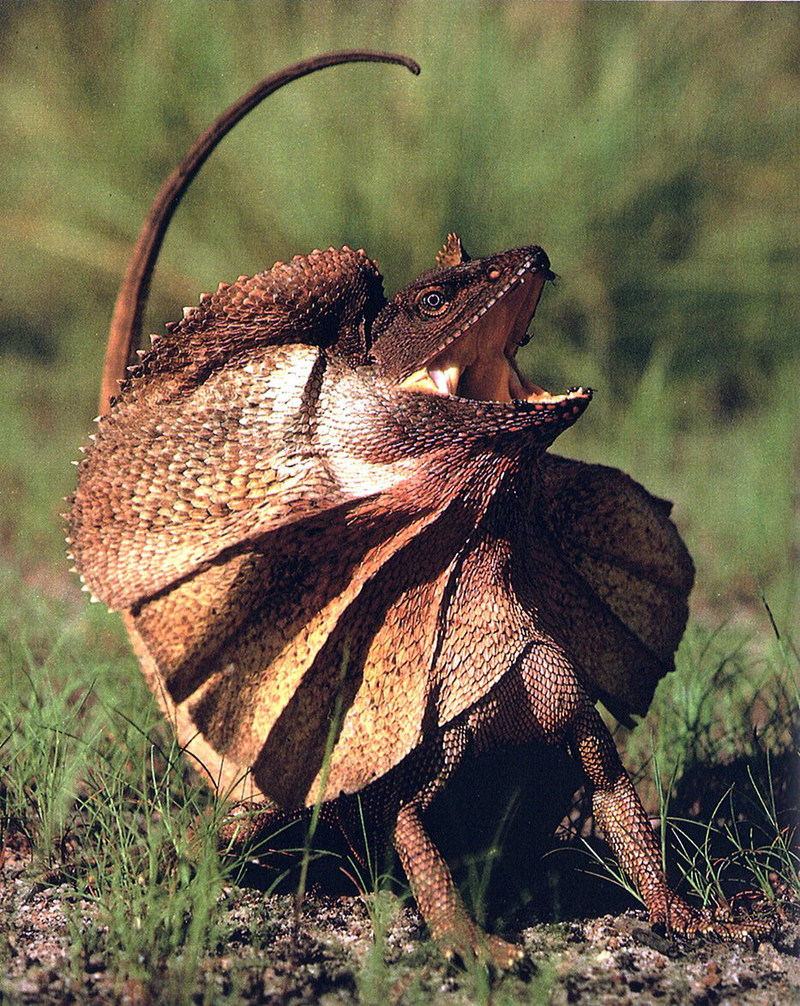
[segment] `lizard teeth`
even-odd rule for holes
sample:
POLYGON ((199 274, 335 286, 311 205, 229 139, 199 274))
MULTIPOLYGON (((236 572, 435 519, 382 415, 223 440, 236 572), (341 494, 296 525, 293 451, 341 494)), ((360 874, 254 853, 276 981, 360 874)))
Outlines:
POLYGON ((432 369, 428 370, 428 375, 440 393, 447 395, 456 395, 458 384, 461 374, 460 368, 456 366, 452 366, 444 370, 432 369))

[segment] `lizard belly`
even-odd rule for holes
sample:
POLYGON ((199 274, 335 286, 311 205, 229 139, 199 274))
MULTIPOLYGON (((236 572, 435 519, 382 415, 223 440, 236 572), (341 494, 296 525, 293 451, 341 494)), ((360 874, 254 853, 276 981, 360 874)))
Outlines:
POLYGON ((497 747, 522 744, 532 741, 558 746, 564 743, 585 694, 574 672, 559 650, 552 643, 533 643, 517 663, 504 675, 493 689, 470 711, 469 720, 476 752, 485 751, 497 747))

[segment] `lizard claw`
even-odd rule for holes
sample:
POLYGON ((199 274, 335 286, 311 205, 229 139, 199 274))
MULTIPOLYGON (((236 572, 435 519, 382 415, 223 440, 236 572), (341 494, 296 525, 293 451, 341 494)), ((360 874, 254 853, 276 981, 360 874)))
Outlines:
POLYGON ((525 970, 526 955, 523 947, 509 942, 495 935, 487 934, 474 924, 469 926, 469 932, 458 934, 454 932, 445 936, 440 936, 436 941, 448 965, 459 968, 466 968, 471 961, 476 961, 486 966, 490 972, 499 972, 518 971, 522 975, 525 970))
POLYGON ((731 917, 729 913, 719 908, 697 910, 678 898, 672 898, 665 912, 651 913, 651 923, 664 926, 667 931, 688 938, 703 936, 732 941, 764 938, 771 934, 775 924, 766 918, 741 918, 731 917))
POLYGON ((490 966, 500 971, 515 970, 521 966, 525 958, 525 953, 523 947, 509 942, 493 935, 481 934, 483 944, 479 949, 478 956, 490 966))

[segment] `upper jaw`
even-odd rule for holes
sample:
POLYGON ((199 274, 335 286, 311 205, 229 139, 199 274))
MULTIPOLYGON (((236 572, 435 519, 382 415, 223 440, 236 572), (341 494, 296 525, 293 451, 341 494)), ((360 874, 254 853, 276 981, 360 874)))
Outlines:
POLYGON ((474 319, 421 367, 403 380, 400 386, 405 389, 482 401, 505 403, 516 401, 532 403, 561 403, 584 389, 576 389, 564 395, 553 395, 529 381, 520 373, 515 360, 516 353, 525 336, 545 284, 554 275, 548 271, 521 271, 510 284, 506 292, 474 319))

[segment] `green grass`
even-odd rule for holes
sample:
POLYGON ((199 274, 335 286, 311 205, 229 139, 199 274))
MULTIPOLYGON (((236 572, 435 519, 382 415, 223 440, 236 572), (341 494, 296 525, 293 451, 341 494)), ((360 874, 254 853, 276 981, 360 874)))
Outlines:
POLYGON ((592 385, 598 392, 591 410, 559 448, 622 466, 672 499, 701 566, 700 591, 723 606, 767 589, 776 612, 792 624, 797 572, 787 559, 797 434, 792 375, 797 371, 798 162, 792 60, 799 22, 791 5, 703 5, 688 20, 681 5, 534 4, 474 3, 462 18, 459 4, 237 3, 235 23, 222 28, 215 6, 179 0, 171 3, 85 5, 45 2, 7 7, 0 22, 0 120, 5 142, 0 185, 13 196, 0 207, 0 269, 6 280, 0 305, 0 544, 12 565, 55 567, 59 560, 58 502, 72 487, 70 467, 94 415, 103 346, 114 293, 136 232, 158 185, 202 127, 260 76, 304 54, 360 44, 406 51, 424 65, 419 79, 396 67, 341 67, 297 83, 272 98, 223 141, 176 215, 156 274, 147 328, 158 332, 204 289, 313 247, 348 242, 380 258, 390 291, 430 265, 446 231, 456 228, 476 255, 531 241, 542 242, 562 279, 545 296, 524 367, 544 386, 592 385))
MULTIPOLYGON (((648 807, 658 809, 664 866, 696 904, 705 908, 727 908, 732 897, 739 908, 750 903, 777 903, 800 894, 800 835, 797 829, 797 740, 800 729, 800 656, 787 650, 777 632, 767 651, 738 632, 723 629, 711 634, 693 626, 682 648, 677 671, 660 686, 648 718, 624 743, 626 765, 638 780, 637 789, 648 807)), ((606 877, 640 900, 616 863, 589 847, 587 851, 606 877)))
POLYGON ((224 877, 210 829, 201 832, 190 853, 187 837, 194 819, 211 799, 189 773, 127 654, 122 653, 120 633, 109 616, 93 608, 84 615, 70 617, 59 604, 45 602, 8 577, 3 596, 16 598, 16 611, 4 623, 14 622, 14 643, 7 636, 0 676, 0 742, 3 751, 1 839, 25 837, 32 857, 28 872, 31 882, 66 883, 69 901, 95 906, 88 925, 68 911, 71 967, 81 972, 93 953, 118 963, 120 983, 129 978, 185 983, 214 932, 213 915, 224 877))
MULTIPOLYGON (((169 4, 7 4, 0 17, 0 120, 4 149, 0 299, 0 817, 4 839, 27 844, 29 880, 63 879, 75 910, 68 913, 75 975, 94 954, 113 962, 116 980, 166 985, 177 1002, 200 981, 199 960, 224 950, 226 893, 243 864, 214 850, 212 800, 185 767, 146 691, 117 621, 100 606, 88 606, 66 569, 60 515, 95 408, 103 346, 115 290, 137 229, 160 182, 204 125, 262 75, 312 52, 363 45, 406 52, 424 65, 419 79, 393 67, 341 67, 277 94, 220 146, 176 216, 154 283, 148 326, 154 332, 217 283, 314 247, 350 243, 379 257, 390 292, 429 265, 447 230, 457 229, 474 255, 540 241, 562 279, 545 296, 523 367, 547 387, 591 384, 598 392, 586 417, 555 446, 560 452, 618 466, 669 499, 699 568, 690 629, 676 673, 661 685, 651 717, 626 740, 626 757, 653 812, 684 819, 691 780, 713 780, 700 816, 714 831, 678 822, 678 852, 700 899, 718 896, 716 875, 727 856, 724 885, 764 887, 770 869, 793 883, 797 860, 772 799, 785 800, 791 714, 798 704, 794 630, 800 611, 795 537, 798 207, 795 86, 798 13, 791 5, 699 5, 688 18, 682 5, 530 4, 462 4, 236 3, 236 18, 221 19, 218 6, 178 0, 169 4), (211 820, 188 849, 190 824, 211 806, 211 820), (784 638, 777 640, 760 595, 764 594, 784 638), (726 780, 735 778, 737 802, 732 811, 726 780)), ((385 932, 397 903, 378 895, 382 863, 357 880, 378 936, 356 979, 363 1001, 380 1001, 397 973, 386 968, 385 932)), ((424 1001, 431 988, 408 966, 408 1001, 424 1001)), ((489 998, 484 976, 474 975, 473 1000, 489 998)), ((477 903, 486 874, 473 870, 477 903)))
MULTIPOLYGON (((98 605, 79 611, 65 601, 49 600, 9 577, 4 584, 4 624, 14 631, 5 637, 0 668, 0 749, 3 759, 0 841, 29 847, 28 883, 54 885, 65 908, 69 950, 65 966, 76 979, 102 962, 120 991, 134 983, 150 996, 163 989, 164 1002, 236 1001, 235 984, 244 996, 254 972, 268 961, 281 903, 265 902, 251 935, 256 956, 230 964, 230 989, 216 999, 207 962, 225 958, 232 925, 226 913, 244 896, 234 885, 245 864, 240 854, 219 855, 216 841, 220 809, 186 766, 145 690, 114 619, 98 605)), ((682 652, 679 668, 660 688, 651 716, 626 742, 625 762, 640 776, 638 789, 653 808, 661 785, 661 812, 669 831, 669 861, 676 865, 682 888, 698 903, 712 905, 745 889, 776 898, 775 878, 798 897, 798 848, 785 814, 790 782, 786 775, 793 711, 797 709, 797 658, 776 640, 770 653, 761 653, 732 629, 712 634, 694 629, 682 652), (685 816, 699 791, 705 799, 691 820, 685 816), (688 780, 699 780, 700 791, 682 790, 688 780)), ((408 989, 408 1002, 430 1001, 436 951, 422 946, 411 956, 399 955, 386 940, 400 902, 383 890, 386 880, 376 850, 364 865, 342 863, 367 908, 375 943, 353 970, 361 1002, 381 1002, 398 981, 408 989)), ((456 984, 469 1002, 544 1001, 554 977, 546 967, 531 986, 508 985, 500 994, 481 969, 470 965, 456 984)), ((473 900, 479 904, 486 876, 475 867, 473 900)), ((298 926, 303 931, 311 900, 299 908, 298 926)), ((310 841, 298 859, 314 852, 310 841)))

